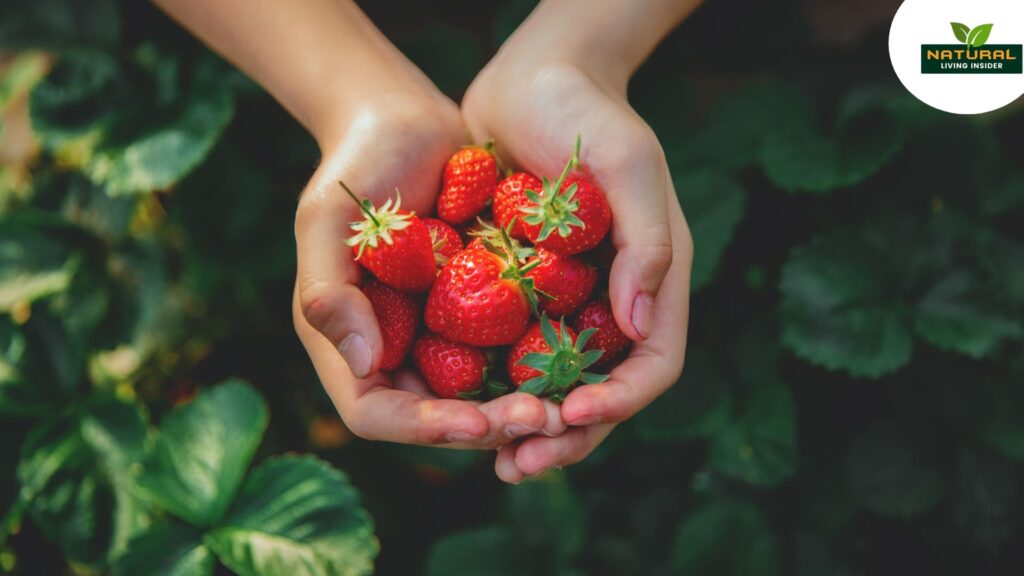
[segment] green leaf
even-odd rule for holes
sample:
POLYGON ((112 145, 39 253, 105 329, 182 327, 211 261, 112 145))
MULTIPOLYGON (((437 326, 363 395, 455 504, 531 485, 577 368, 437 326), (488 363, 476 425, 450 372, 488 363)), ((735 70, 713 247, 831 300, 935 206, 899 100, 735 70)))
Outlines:
POLYGON ((781 562, 777 542, 770 527, 755 506, 739 501, 716 501, 706 505, 684 519, 676 531, 670 555, 671 573, 692 576, 777 576, 781 570, 781 562))
POLYGON ((436 542, 431 549, 426 562, 425 575, 430 576, 517 576, 527 574, 538 574, 538 559, 532 554, 525 552, 513 529, 506 526, 488 526, 448 535, 436 542))
POLYGON ((142 574, 156 576, 208 576, 213 574, 215 559, 213 553, 202 543, 202 533, 194 528, 166 521, 155 524, 130 542, 129 551, 115 566, 113 572, 114 576, 134 576, 142 574))
POLYGON ((982 47, 987 42, 994 24, 983 24, 972 29, 968 35, 966 42, 973 47, 978 48, 982 47))
POLYGON ((80 261, 70 249, 56 237, 27 219, 8 217, 0 220, 0 312, 10 312, 16 305, 29 304, 39 299, 64 291, 69 285, 80 261))
POLYGON ((847 118, 836 126, 830 136, 819 132, 812 121, 791 124, 767 138, 760 152, 760 162, 767 176, 777 185, 786 190, 796 192, 824 193, 856 184, 875 174, 903 148, 904 130, 897 118, 882 110, 870 110, 856 116, 847 118))
POLYGON ((772 487, 789 478, 798 470, 799 458, 796 441, 795 409, 788 388, 767 375, 760 383, 752 387, 744 412, 738 419, 722 427, 716 435, 710 451, 710 463, 723 473, 759 487, 772 487))
POLYGON ((0 414, 9 415, 41 415, 51 408, 54 398, 47 393, 49 387, 33 381, 31 372, 32 368, 30 355, 25 335, 6 318, 0 318, 0 414))
POLYGON ((379 546, 373 534, 372 520, 360 505, 358 494, 341 472, 310 456, 285 456, 268 460, 249 475, 229 513, 219 527, 207 534, 205 541, 224 564, 242 576, 255 576, 267 574, 286 574, 290 576, 335 575, 355 576, 372 573, 373 565, 379 546))
POLYGON ((581 552, 586 541, 587 527, 587 512, 577 497, 564 473, 550 473, 507 489, 506 514, 519 527, 522 541, 531 551, 543 550, 547 556, 566 562, 581 552))
POLYGON ((957 40, 963 43, 968 43, 968 35, 970 31, 970 28, 964 24, 956 22, 952 22, 951 25, 954 34, 957 40))
POLYGON ((1005 340, 1018 339, 1024 334, 1020 319, 1012 310, 1001 307, 989 299, 981 279, 968 271, 952 271, 928 290, 917 306, 915 313, 915 324, 918 332, 925 340, 942 349, 956 351, 975 358, 992 355, 1005 340))
POLYGON ((246 383, 235 379, 200 393, 192 402, 177 408, 163 419, 153 452, 145 463, 139 487, 150 500, 174 515, 196 526, 205 527, 216 524, 228 509, 262 438, 268 421, 268 409, 262 398, 246 383))
POLYGON ((688 351, 684 374, 676 384, 631 420, 638 437, 649 442, 672 442, 710 435, 729 423, 732 404, 732 397, 727 379, 715 364, 707 350, 702 347, 688 351))
POLYGON ((691 278, 691 290, 695 292, 710 283, 717 272, 722 255, 732 239, 736 229, 744 214, 747 194, 744 188, 732 177, 711 172, 699 172, 675 176, 675 184, 680 203, 687 217, 694 243, 695 250, 691 278))
POLYGON ((893 257, 886 251, 897 247, 891 233, 894 222, 869 223, 857 231, 837 233, 794 249, 783 268, 780 283, 781 299, 782 343, 796 355, 814 364, 835 370, 844 370, 855 376, 877 377, 894 371, 909 361, 914 343, 901 302, 900 278, 885 265, 893 257))
POLYGON ((901 517, 912 517, 925 513, 936 505, 945 493, 947 488, 945 477, 938 463, 939 449, 920 427, 909 423, 880 422, 869 426, 857 438, 848 455, 846 468, 847 482, 852 492, 865 507, 879 514, 901 517))

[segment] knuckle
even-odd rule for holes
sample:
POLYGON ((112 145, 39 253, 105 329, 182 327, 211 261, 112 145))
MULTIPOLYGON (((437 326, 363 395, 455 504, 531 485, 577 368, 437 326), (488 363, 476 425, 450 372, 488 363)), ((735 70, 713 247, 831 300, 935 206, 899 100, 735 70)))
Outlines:
MULTIPOLYGON (((335 313, 335 308, 331 306, 325 284, 312 281, 303 281, 299 288, 299 296, 300 310, 307 323, 319 331, 323 331, 325 327, 329 325, 335 313)), ((331 335, 324 334, 330 338, 331 335)))

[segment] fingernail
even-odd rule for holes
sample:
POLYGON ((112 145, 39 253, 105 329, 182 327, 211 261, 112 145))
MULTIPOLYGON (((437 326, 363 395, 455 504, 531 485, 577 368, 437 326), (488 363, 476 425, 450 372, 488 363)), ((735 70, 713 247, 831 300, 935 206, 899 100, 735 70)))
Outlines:
POLYGON ((341 342, 338 348, 340 353, 345 359, 354 376, 358 378, 363 378, 367 376, 371 367, 372 361, 372 354, 364 338, 360 334, 353 333, 344 338, 341 342))
POLYGON ((580 417, 566 423, 572 426, 587 426, 599 423, 600 421, 600 416, 595 414, 580 417))
POLYGON ((505 432, 508 437, 520 437, 535 432, 535 428, 519 423, 513 423, 506 426, 505 432))
POLYGON ((654 302, 652 297, 646 294, 639 294, 634 301, 632 313, 632 324, 643 340, 649 337, 654 302))
POLYGON ((456 430, 456 431, 449 432, 446 436, 447 441, 452 442, 458 442, 471 441, 475 440, 479 438, 479 436, 465 431, 456 430))

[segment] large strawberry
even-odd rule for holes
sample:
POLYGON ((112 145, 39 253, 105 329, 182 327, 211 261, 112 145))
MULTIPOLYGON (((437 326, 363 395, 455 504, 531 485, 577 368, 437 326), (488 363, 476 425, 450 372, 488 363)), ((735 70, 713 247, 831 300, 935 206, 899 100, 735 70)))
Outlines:
POLYGON ((378 281, 371 281, 361 289, 371 303, 380 328, 383 344, 383 358, 381 369, 387 371, 394 370, 402 364, 410 348, 420 317, 420 307, 411 295, 392 288, 378 281))
POLYGON ((499 246, 486 240, 484 249, 467 249, 459 253, 442 268, 427 299, 425 320, 429 329, 451 340, 478 346, 494 346, 511 344, 525 332, 530 320, 531 310, 536 310, 537 302, 532 279, 525 275, 540 262, 522 264, 507 235, 503 235, 504 242, 499 246))
POLYGON ((460 224, 471 220, 481 212, 492 198, 499 178, 499 174, 496 160, 487 147, 468 146, 457 152, 447 163, 443 173, 442 189, 437 201, 437 214, 442 220, 454 224, 460 224))
POLYGON ((437 266, 441 267, 452 257, 464 248, 463 241, 460 235, 453 227, 441 220, 433 218, 424 218, 423 221, 429 230, 437 266))
POLYGON ((603 353, 599 350, 583 351, 595 330, 587 330, 577 335, 562 322, 557 329, 552 321, 544 314, 540 321, 533 324, 527 331, 512 347, 507 358, 507 367, 510 378, 519 391, 539 396, 549 396, 556 401, 561 401, 570 390, 580 383, 586 384, 604 382, 609 376, 583 371, 598 360, 603 353))
POLYGON ((558 254, 542 248, 537 248, 535 259, 541 263, 528 272, 527 276, 533 279, 535 289, 543 295, 539 300, 539 309, 551 316, 558 317, 570 314, 585 303, 593 290, 598 278, 597 270, 577 257, 573 256, 558 254))
POLYGON ((522 220, 523 215, 521 208, 530 204, 526 194, 526 190, 542 190, 544 185, 542 181, 531 174, 523 172, 517 172, 503 179, 498 185, 495 191, 492 208, 495 223, 503 229, 508 228, 511 223, 510 236, 518 240, 524 240, 528 239, 522 220))
POLYGON ((573 327, 578 331, 595 330, 594 334, 588 343, 586 350, 599 349, 605 351, 597 363, 598 367, 605 367, 630 345, 630 340, 619 328, 614 318, 609 300, 605 298, 588 303, 579 311, 574 320, 573 327))
POLYGON ((414 213, 400 209, 401 197, 397 197, 393 206, 390 198, 379 208, 375 208, 368 199, 359 200, 344 183, 340 182, 345 191, 358 203, 365 217, 361 220, 353 222, 349 225, 356 233, 345 242, 352 248, 356 261, 372 273, 382 282, 394 288, 411 292, 425 291, 432 285, 437 271, 429 229, 414 213))
POLYGON ((472 346, 451 341, 435 334, 427 333, 417 339, 413 347, 413 360, 417 368, 433 392, 442 398, 472 397, 482 390, 487 377, 488 359, 483 351, 472 346))
POLYGON ((520 208, 524 229, 528 239, 536 245, 560 254, 577 254, 588 250, 598 245, 606 235, 611 225, 611 210, 603 192, 583 173, 575 171, 579 163, 580 138, 578 136, 573 154, 558 179, 554 183, 545 179, 540 190, 526 189, 528 202, 520 208))

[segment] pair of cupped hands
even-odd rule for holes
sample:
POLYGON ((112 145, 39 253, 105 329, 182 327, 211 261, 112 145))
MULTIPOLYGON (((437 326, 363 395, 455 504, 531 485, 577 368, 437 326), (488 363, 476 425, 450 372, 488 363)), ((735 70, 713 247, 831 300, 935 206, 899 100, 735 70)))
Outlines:
POLYGON ((626 101, 627 76, 612 65, 591 67, 565 60, 550 61, 529 46, 506 45, 471 84, 460 107, 439 92, 427 78, 407 61, 367 87, 347 86, 339 92, 337 115, 317 135, 324 158, 299 200, 296 221, 298 266, 293 308, 294 324, 325 388, 348 428, 364 439, 465 449, 497 450, 495 472, 501 480, 516 484, 526 477, 583 460, 620 423, 637 413, 676 382, 682 371, 686 344, 692 240, 672 183, 664 154, 654 133, 626 101), (445 161, 471 138, 478 143, 493 139, 502 162, 539 176, 556 177, 569 157, 577 134, 582 135, 582 162, 605 193, 613 210, 612 240, 617 251, 610 273, 610 300, 617 325, 635 342, 629 357, 611 372, 609 381, 575 388, 560 405, 522 393, 513 393, 485 403, 436 398, 413 370, 381 373, 382 340, 373 309, 359 289, 362 274, 343 241, 351 234, 349 223, 359 218, 359 207, 339 188, 339 179, 378 205, 400 189, 403 208, 429 216, 435 203, 445 161))

